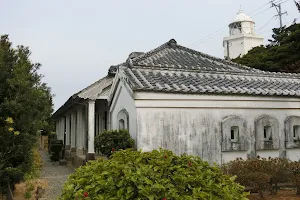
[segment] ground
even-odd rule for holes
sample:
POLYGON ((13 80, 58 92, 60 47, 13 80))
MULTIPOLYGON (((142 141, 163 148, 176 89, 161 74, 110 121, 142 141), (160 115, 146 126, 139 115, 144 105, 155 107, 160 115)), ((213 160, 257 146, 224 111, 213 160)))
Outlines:
MULTIPOLYGON (((296 195, 296 191, 294 190, 280 190, 277 195, 273 196, 274 195, 267 195, 265 196, 265 200, 300 200, 300 196, 298 196, 296 195)), ((249 199, 250 200, 261 200, 261 199, 258 194, 252 194, 248 197, 249 199)))
MULTIPOLYGON (((46 150, 41 150, 40 153, 41 156, 43 161, 43 166, 41 170, 41 174, 40 178, 32 180, 34 187, 33 191, 30 193, 32 193, 31 198, 27 198, 30 200, 37 200, 35 199, 44 200, 55 200, 61 194, 61 190, 63 187, 63 185, 67 179, 70 174, 74 172, 74 169, 66 166, 66 165, 61 166, 58 162, 54 163, 50 161, 50 156, 46 150), (38 186, 42 188, 43 193, 41 194, 42 198, 36 198, 36 189, 38 186)), ((21 183, 16 185, 16 189, 14 195, 14 200, 23 200, 25 199, 24 195, 27 187, 24 181, 21 183)))
POLYGON ((41 173, 41 179, 47 180, 48 182, 48 186, 45 191, 45 193, 41 199, 39 200, 53 200, 57 198, 61 193, 61 189, 63 188, 63 185, 67 179, 70 174, 74 172, 74 169, 66 166, 64 165, 60 166, 58 162, 54 163, 50 161, 50 157, 47 151, 40 151, 43 161, 43 167, 41 173))

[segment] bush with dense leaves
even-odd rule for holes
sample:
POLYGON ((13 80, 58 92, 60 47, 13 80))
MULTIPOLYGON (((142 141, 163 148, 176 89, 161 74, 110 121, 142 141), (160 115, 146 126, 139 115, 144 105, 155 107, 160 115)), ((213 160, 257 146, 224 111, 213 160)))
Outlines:
POLYGON ((129 149, 119 151, 114 153, 109 160, 100 159, 95 161, 90 162, 85 166, 78 168, 75 173, 71 175, 65 184, 63 189, 61 198, 62 200, 77 199, 84 199, 82 198, 101 200, 123 200, 127 199, 136 200, 159 200, 163 199, 168 200, 173 200, 182 199, 186 200, 203 199, 222 199, 241 200, 246 199, 246 193, 244 193, 244 188, 234 181, 235 178, 223 174, 219 167, 215 166, 211 166, 206 162, 195 156, 189 156, 185 155, 179 156, 174 155, 171 151, 163 150, 155 150, 151 152, 134 151, 129 149))
POLYGON ((63 142, 62 140, 52 139, 50 145, 50 149, 51 155, 50 157, 51 161, 55 162, 59 161, 60 157, 60 153, 62 150, 63 146, 63 142))
POLYGON ((134 141, 127 130, 113 130, 109 131, 105 130, 99 135, 95 137, 95 147, 97 151, 99 151, 104 155, 110 156, 112 152, 122 149, 124 150, 128 148, 133 148, 134 146, 134 141))
POLYGON ((247 188, 251 189, 258 192, 263 198, 263 191, 269 191, 273 194, 276 194, 278 187, 277 187, 279 183, 290 183, 292 180, 292 175, 291 164, 290 160, 283 158, 267 158, 269 159, 262 158, 258 158, 252 159, 246 159, 248 160, 237 159, 228 163, 224 167, 224 171, 228 174, 237 176, 236 181, 247 188))
POLYGON ((292 174, 291 182, 296 186, 297 191, 297 195, 300 195, 300 163, 299 161, 295 161, 290 163, 290 170, 292 174))

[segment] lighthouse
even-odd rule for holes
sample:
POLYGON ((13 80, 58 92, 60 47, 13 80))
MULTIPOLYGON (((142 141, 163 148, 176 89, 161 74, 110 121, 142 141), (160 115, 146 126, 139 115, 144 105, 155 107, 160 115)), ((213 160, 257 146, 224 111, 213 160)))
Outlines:
POLYGON ((254 20, 241 9, 240 9, 235 18, 229 25, 229 36, 223 38, 224 55, 225 59, 233 59, 238 57, 247 54, 247 52, 253 48, 258 46, 263 45, 263 40, 264 40, 263 36, 260 36, 255 33, 255 24, 254 20))

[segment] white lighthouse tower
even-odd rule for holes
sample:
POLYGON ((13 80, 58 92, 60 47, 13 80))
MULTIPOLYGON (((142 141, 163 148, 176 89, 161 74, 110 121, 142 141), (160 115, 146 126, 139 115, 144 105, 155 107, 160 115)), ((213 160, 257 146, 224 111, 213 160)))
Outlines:
POLYGON ((230 36, 226 37, 225 36, 223 40, 224 52, 224 57, 227 59, 233 59, 246 54, 247 52, 253 48, 264 44, 263 43, 264 38, 261 36, 255 34, 255 23, 251 17, 244 13, 245 12, 241 9, 240 9, 235 18, 229 25, 229 30, 230 36))

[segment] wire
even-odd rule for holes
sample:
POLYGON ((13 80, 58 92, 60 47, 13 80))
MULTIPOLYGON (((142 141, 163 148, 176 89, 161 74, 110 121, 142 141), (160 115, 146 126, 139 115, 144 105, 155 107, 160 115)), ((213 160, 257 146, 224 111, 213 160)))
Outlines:
POLYGON ((280 3, 280 4, 287 3, 285 2, 289 1, 291 0, 286 0, 286 1, 280 3))
POLYGON ((259 10, 265 6, 270 4, 269 3, 269 2, 256 9, 250 12, 249 14, 251 14, 259 10))
MULTIPOLYGON (((196 46, 201 43, 211 38, 211 36, 212 36, 223 30, 227 28, 228 27, 224 27, 222 28, 221 28, 217 30, 216 31, 209 34, 203 37, 192 43, 187 46, 191 47, 196 46)), ((252 13, 262 8, 270 3, 269 1, 268 3, 267 3, 252 11, 249 13, 252 13)), ((253 17, 258 15, 270 9, 271 8, 273 7, 268 7, 268 8, 260 12, 253 16, 253 17)), ((275 0, 276 3, 277 1, 277 3, 283 0, 275 0)), ((288 1, 290 0, 287 0, 284 2, 288 1)))
POLYGON ((198 40, 194 42, 187 46, 193 47, 191 46, 195 46, 202 42, 203 40, 207 39, 213 35, 221 31, 222 30, 226 29, 224 28, 220 28, 222 29, 219 29, 216 31, 207 35, 206 36, 201 38, 198 40))
POLYGON ((251 16, 254 17, 258 15, 261 14, 266 11, 272 8, 273 7, 270 7, 260 12, 255 15, 251 16))
POLYGON ((258 29, 257 28, 257 32, 259 32, 261 30, 271 22, 275 17, 274 15, 269 21, 268 19, 268 22, 258 29))

